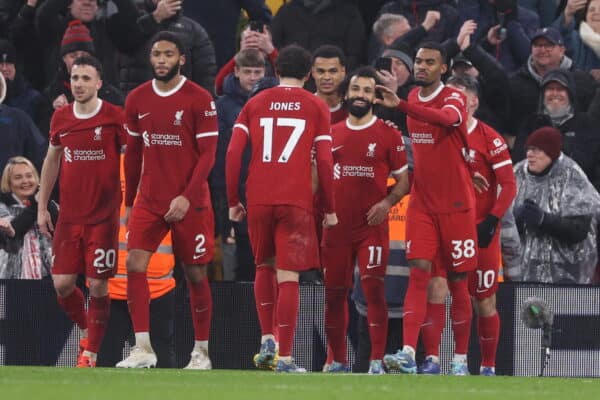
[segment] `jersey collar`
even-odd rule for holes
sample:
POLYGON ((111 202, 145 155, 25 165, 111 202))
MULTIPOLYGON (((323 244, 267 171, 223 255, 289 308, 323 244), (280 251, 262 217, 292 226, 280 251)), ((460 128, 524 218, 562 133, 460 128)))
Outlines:
POLYGON ((156 95, 157 95, 161 97, 167 97, 177 92, 183 85, 186 81, 187 79, 186 77, 182 75, 181 78, 182 78, 178 84, 172 89, 168 91, 161 91, 156 85, 156 79, 152 79, 152 88, 156 95))
POLYGON ((360 125, 352 125, 347 117, 346 121, 346 125, 348 129, 358 131, 358 130, 362 130, 371 127, 377 121, 377 117, 373 116, 371 120, 364 124, 360 125))
POLYGON ((103 101, 99 98, 98 104, 96 108, 91 112, 87 114, 82 114, 77 112, 75 107, 76 103, 74 101, 73 103, 72 108, 74 116, 78 119, 89 119, 97 115, 102 107, 103 101))
POLYGON ((426 97, 422 97, 419 89, 418 96, 419 101, 424 102, 428 102, 432 100, 439 95, 439 94, 443 89, 445 86, 441 81, 440 84, 436 90, 430 95, 426 97))

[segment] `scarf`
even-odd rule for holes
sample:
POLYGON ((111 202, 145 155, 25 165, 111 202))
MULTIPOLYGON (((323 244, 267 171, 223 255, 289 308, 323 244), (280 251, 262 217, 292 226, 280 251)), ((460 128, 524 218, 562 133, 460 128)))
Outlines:
POLYGON ((586 22, 582 21, 580 25, 579 32, 581 38, 584 44, 592 50, 596 55, 596 56, 600 58, 600 34, 594 31, 586 22))

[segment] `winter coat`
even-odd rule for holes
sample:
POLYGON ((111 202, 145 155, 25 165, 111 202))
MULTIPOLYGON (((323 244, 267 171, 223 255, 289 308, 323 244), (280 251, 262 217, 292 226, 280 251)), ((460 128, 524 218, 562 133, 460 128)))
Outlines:
MULTIPOLYGON (((558 19, 552 25, 559 30, 563 37, 567 51, 567 53, 573 60, 575 67, 582 70, 587 71, 600 68, 600 47, 595 51, 583 41, 580 32, 582 28, 576 29, 575 22, 574 18, 568 26, 564 26, 564 14, 561 13, 558 19)), ((600 34, 596 34, 598 38, 600 41, 600 34)))

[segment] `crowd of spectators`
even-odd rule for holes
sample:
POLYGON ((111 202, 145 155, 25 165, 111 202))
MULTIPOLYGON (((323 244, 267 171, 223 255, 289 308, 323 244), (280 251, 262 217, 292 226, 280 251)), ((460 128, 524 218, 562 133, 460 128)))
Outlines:
MULTIPOLYGON (((510 145, 520 192, 511 211, 521 247, 518 253, 509 253, 516 247, 506 245, 509 266, 521 265, 509 278, 546 282, 593 283, 597 260, 598 194, 600 187, 600 0, 396 0, 392 1, 342 0, 293 0, 267 3, 263 0, 192 1, 170 0, 0 0, 0 111, 0 171, 15 161, 18 155, 28 158, 33 172, 40 167, 47 144, 48 125, 54 110, 72 101, 68 77, 73 60, 82 55, 94 55, 103 63, 104 77, 99 96, 109 102, 122 106, 129 91, 153 76, 147 59, 149 39, 161 29, 180 33, 186 44, 186 60, 181 73, 216 95, 221 135, 216 166, 210 177, 219 230, 228 267, 227 279, 252 279, 252 260, 245 228, 227 221, 223 195, 224 181, 223 165, 228 134, 239 110, 254 90, 274 84, 272 63, 281 47, 295 42, 313 52, 324 45, 333 45, 342 50, 344 72, 363 64, 377 65, 379 58, 391 58, 391 67, 378 69, 380 81, 404 99, 413 86, 413 59, 416 46, 427 39, 442 43, 448 55, 448 75, 467 74, 477 79, 481 96, 477 117, 499 131, 510 145), (549 273, 533 252, 546 255, 553 268, 560 268, 552 254, 563 255, 572 251, 567 273, 549 273), (550 162, 542 171, 535 171, 532 164, 541 151, 550 162), (247 28, 239 19, 252 21, 247 28)), ((3 260, 15 245, 15 234, 6 221, 16 218, 34 202, 16 195, 3 176, 0 266, 0 277, 25 277, 24 273, 8 271, 3 260)), ((396 110, 381 109, 377 115, 398 127, 407 138, 405 115, 396 110)), ((35 239, 35 226, 19 229, 16 237, 35 239)), ((324 90, 314 79, 309 88, 319 94, 324 90)))

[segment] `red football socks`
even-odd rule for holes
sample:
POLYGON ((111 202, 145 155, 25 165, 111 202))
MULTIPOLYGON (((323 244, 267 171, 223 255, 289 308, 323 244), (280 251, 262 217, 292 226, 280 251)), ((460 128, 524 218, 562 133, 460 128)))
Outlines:
POLYGON ((495 367, 496 355, 499 337, 500 323, 499 315, 496 312, 494 315, 487 317, 478 317, 478 329, 481 352, 481 366, 486 367, 495 367))
POLYGON ((257 266, 254 285, 254 291, 256 307, 262 335, 274 334, 275 316, 275 310, 277 295, 277 288, 273 283, 276 278, 274 268, 263 266, 257 266))
POLYGON ((67 296, 63 297, 57 296, 58 303, 72 321, 75 322, 80 329, 87 329, 88 325, 87 324, 86 313, 84 303, 84 299, 82 291, 77 287, 67 296))
POLYGON ((146 272, 127 272, 127 292, 128 306, 134 330, 135 333, 142 332, 149 332, 149 308, 150 296, 146 272))
POLYGON ((278 337, 279 341, 279 355, 282 357, 291 356, 295 330, 297 321, 297 316, 299 304, 299 282, 289 281, 279 283, 279 291, 277 305, 278 337))
POLYGON ((421 336, 422 338, 426 356, 435 356, 439 357, 439 346, 441 341, 441 337, 445 324, 446 309, 445 304, 441 304, 427 303, 427 315, 424 323, 421 328, 421 336))
POLYGON ((425 320, 427 304, 427 290, 429 282, 431 276, 430 272, 419 268, 414 267, 410 269, 409 283, 404 302, 403 333, 403 338, 404 344, 416 349, 421 326, 425 320))
POLYGON ((325 327, 328 340, 328 345, 331 350, 332 359, 329 361, 329 353, 327 363, 334 361, 340 362, 346 365, 346 333, 348 322, 348 304, 347 299, 348 293, 348 289, 344 288, 326 288, 325 327))
POLYGON ((88 315, 88 344, 86 350, 93 353, 98 353, 108 324, 110 313, 110 300, 109 296, 98 297, 100 298, 92 297, 90 298, 88 315))
POLYGON ((369 327, 369 332, 371 344, 371 351, 370 360, 382 360, 385 353, 385 349, 387 338, 388 321, 387 306, 385 299, 384 283, 382 279, 375 277, 365 277, 361 279, 361 284, 367 303, 367 319, 369 327))
POLYGON ((210 285, 206 277, 199 282, 194 283, 188 282, 188 286, 190 297, 190 303, 192 318, 194 329, 194 336, 196 341, 209 341, 212 307, 212 298, 210 285))
POLYGON ((448 281, 450 291, 452 298, 452 304, 450 310, 455 343, 455 354, 467 354, 472 320, 472 307, 470 295, 468 289, 468 280, 464 279, 457 281, 448 281))

